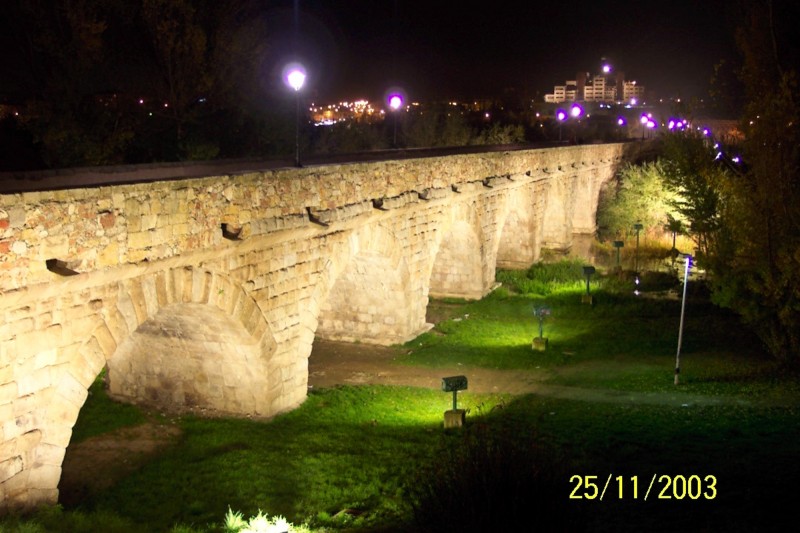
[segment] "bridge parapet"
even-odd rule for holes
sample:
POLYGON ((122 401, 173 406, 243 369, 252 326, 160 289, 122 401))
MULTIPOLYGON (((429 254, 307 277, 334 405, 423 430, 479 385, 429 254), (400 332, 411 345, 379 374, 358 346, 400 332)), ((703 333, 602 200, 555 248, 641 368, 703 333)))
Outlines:
POLYGON ((295 169, 280 169, 191 179, 0 195, 0 292, 54 280, 54 267, 60 267, 60 273, 86 273, 120 265, 156 261, 224 244, 223 225, 243 230, 247 237, 312 224, 309 213, 329 222, 355 209, 367 209, 367 202, 382 202, 387 206, 405 202, 414 191, 420 195, 469 190, 517 175, 531 180, 548 179, 575 166, 588 168, 615 164, 624 157, 624 145, 610 144, 457 155, 406 160, 343 164, 295 169))

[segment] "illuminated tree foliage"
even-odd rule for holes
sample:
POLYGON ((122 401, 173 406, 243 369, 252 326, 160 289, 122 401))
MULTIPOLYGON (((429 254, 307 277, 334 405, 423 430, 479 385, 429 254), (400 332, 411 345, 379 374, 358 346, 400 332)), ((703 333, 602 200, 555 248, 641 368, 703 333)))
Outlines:
POLYGON ((680 219, 686 221, 688 233, 697 245, 696 251, 701 262, 705 261, 720 230, 720 212, 722 205, 722 189, 726 179, 726 170, 717 159, 711 140, 698 133, 686 132, 667 136, 664 140, 664 153, 662 170, 665 183, 675 194, 670 203, 680 219))
POLYGON ((663 162, 651 162, 640 165, 627 165, 621 169, 615 179, 608 183, 601 192, 597 215, 597 220, 601 238, 623 238, 630 234, 635 223, 642 223, 646 232, 661 232, 668 218, 676 216, 675 204, 680 199, 676 192, 667 186, 663 162))

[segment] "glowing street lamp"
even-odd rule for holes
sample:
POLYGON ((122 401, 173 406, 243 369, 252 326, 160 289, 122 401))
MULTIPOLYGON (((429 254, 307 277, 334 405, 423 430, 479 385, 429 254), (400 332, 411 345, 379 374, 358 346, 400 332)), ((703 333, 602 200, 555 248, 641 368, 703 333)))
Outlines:
MULTIPOLYGON (((625 117, 620 115, 617 119, 617 124, 620 128, 620 130, 623 130, 627 125, 627 121, 625 117)), ((621 139, 622 137, 622 132, 620 135, 621 139)), ((626 133, 625 138, 627 138, 627 134, 626 133)))
POLYGON ((559 141, 563 140, 562 139, 562 123, 566 120, 568 115, 566 111, 562 109, 558 109, 556 112, 556 118, 558 122, 559 126, 559 141))
POLYGON ((640 123, 642 126, 642 140, 644 140, 645 136, 645 129, 648 123, 649 119, 649 118, 646 113, 643 113, 640 118, 640 123))
POLYGON ((295 91, 296 108, 295 151, 295 166, 300 167, 299 142, 300 107, 299 92, 305 84, 306 76, 305 68, 300 63, 294 63, 287 66, 284 70, 284 78, 287 85, 295 91))
POLYGON ((584 109, 580 105, 576 103, 571 106, 570 111, 570 115, 574 118, 578 118, 582 116, 584 112, 584 109))

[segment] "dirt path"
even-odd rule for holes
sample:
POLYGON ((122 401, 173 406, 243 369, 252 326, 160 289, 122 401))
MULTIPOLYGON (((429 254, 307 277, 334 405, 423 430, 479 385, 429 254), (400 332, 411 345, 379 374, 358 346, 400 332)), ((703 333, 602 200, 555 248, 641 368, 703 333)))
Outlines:
MULTIPOLYGON (((608 403, 677 406, 731 404, 731 399, 682 393, 644 392, 629 392, 607 389, 585 388, 545 384, 546 375, 532 370, 494 370, 476 367, 453 367, 431 368, 398 364, 397 359, 403 353, 397 348, 316 340, 309 361, 309 388, 324 388, 340 385, 372 384, 399 385, 440 389, 442 377, 454 375, 467 375, 470 391, 481 393, 535 394, 555 398, 608 403)), ((749 403, 740 399, 737 403, 743 405, 749 403)))

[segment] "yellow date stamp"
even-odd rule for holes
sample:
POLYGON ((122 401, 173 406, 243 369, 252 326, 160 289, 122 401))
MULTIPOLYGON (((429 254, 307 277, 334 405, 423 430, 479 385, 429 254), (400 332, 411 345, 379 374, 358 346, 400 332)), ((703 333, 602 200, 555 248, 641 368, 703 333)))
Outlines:
POLYGON ((715 475, 683 475, 653 474, 648 483, 646 478, 642 478, 642 484, 638 475, 628 476, 609 474, 605 479, 596 475, 572 475, 569 480, 572 489, 569 496, 570 499, 603 501, 604 498, 643 500, 653 499, 666 500, 714 500, 717 496, 717 480, 715 475))

